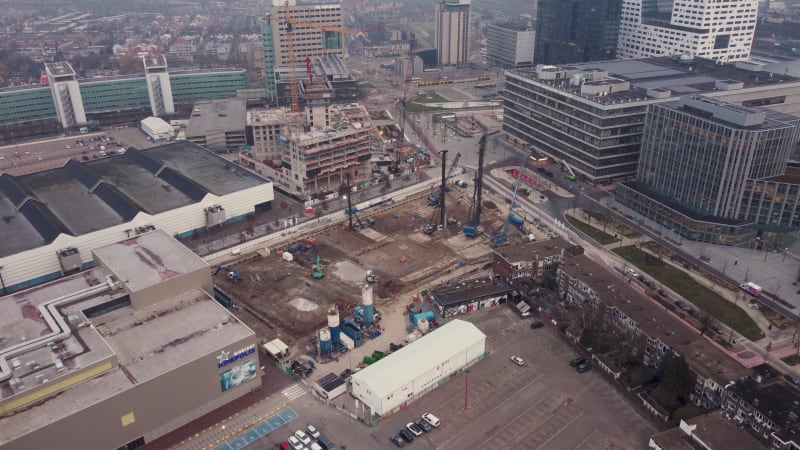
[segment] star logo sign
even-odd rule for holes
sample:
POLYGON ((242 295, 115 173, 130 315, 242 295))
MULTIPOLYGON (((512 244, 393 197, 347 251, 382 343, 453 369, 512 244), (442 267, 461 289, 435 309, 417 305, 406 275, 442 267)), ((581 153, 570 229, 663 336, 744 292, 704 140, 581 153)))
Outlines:
POLYGON ((218 362, 218 364, 221 364, 229 358, 229 352, 222 350, 219 356, 217 356, 218 362))

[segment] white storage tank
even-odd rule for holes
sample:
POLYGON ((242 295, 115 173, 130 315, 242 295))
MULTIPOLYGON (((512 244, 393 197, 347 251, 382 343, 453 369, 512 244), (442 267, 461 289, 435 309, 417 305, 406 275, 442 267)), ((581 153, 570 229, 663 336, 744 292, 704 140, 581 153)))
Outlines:
POLYGON ((341 333, 339 337, 342 344, 350 350, 353 350, 355 347, 354 342, 350 337, 343 333, 341 333))
POLYGON ((428 332, 429 330, 429 324, 428 320, 424 317, 422 317, 418 319, 417 323, 417 327, 420 332, 424 334, 428 332))

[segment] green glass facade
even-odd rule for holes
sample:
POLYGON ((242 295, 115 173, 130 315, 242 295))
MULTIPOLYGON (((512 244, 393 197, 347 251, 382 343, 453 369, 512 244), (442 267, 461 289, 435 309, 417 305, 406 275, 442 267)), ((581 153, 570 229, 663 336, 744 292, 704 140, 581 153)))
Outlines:
POLYGON ((137 108, 149 107, 150 105, 146 81, 143 77, 80 83, 80 90, 84 108, 87 113, 107 112, 117 110, 123 110, 137 108))
POLYGON ((239 71, 229 71, 194 73, 192 74, 171 74, 170 79, 174 102, 192 102, 198 100, 210 100, 220 98, 235 98, 237 90, 247 88, 248 84, 247 76, 245 70, 239 71))
POLYGON ((535 43, 534 64, 563 64, 615 59, 622 9, 622 0, 539 0, 537 8, 537 30, 535 43))
POLYGON ((52 97, 50 88, 46 86, 24 89, 16 89, 0 91, 0 124, 55 118, 56 114, 54 103, 52 97))
MULTIPOLYGON (((94 81, 84 81, 79 84, 82 101, 87 114, 119 111, 138 110, 151 107, 145 76, 112 78, 94 81)), ((171 74, 170 79, 174 101, 183 103, 199 100, 209 100, 221 98, 235 98, 238 91, 248 88, 248 82, 245 70, 221 70, 190 73, 171 74)), ((29 121, 56 118, 56 112, 50 86, 38 87, 0 90, 0 125, 7 125, 29 121)))

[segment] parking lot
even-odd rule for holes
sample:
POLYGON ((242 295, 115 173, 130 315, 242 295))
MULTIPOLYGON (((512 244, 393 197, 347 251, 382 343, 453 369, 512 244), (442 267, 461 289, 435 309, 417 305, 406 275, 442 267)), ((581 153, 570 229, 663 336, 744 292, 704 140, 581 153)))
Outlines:
POLYGON ((137 128, 121 128, 117 127, 85 134, 76 134, 8 145, 0 147, 0 171, 9 173, 17 176, 61 167, 70 159, 76 159, 82 162, 109 156, 123 148, 132 147, 140 149, 145 149, 155 145, 146 139, 145 135, 137 128), (107 140, 101 141, 101 136, 107 140))
POLYGON ((490 355, 470 369, 469 373, 460 374, 407 408, 371 428, 359 423, 305 395, 292 402, 290 406, 300 414, 293 426, 271 434, 258 443, 258 448, 269 448, 283 440, 296 428, 311 422, 337 444, 352 449, 394 448, 389 439, 412 420, 418 420, 423 413, 432 412, 442 421, 439 427, 414 439, 406 448, 464 449, 470 448, 509 449, 599 449, 644 448, 655 429, 639 412, 594 369, 578 374, 568 363, 576 355, 549 326, 534 330, 530 328, 531 319, 521 320, 509 308, 503 307, 460 317, 475 322, 488 336, 487 345, 490 355), (515 365, 509 358, 513 355, 521 356, 525 362, 524 366, 515 365))

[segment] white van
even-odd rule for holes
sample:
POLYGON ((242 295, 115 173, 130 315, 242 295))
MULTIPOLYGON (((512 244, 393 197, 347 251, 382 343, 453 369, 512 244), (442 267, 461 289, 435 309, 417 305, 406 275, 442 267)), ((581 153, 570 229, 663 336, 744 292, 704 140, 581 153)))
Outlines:
POLYGON ((439 427, 440 423, 440 421, 436 416, 431 413, 426 413, 421 416, 423 420, 424 420, 434 427, 439 427))

